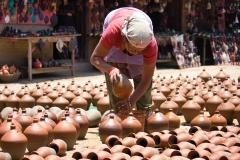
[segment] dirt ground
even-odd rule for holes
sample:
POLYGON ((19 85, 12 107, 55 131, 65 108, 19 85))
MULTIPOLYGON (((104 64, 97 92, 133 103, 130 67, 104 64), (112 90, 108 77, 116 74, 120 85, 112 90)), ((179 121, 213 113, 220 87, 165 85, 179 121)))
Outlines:
MULTIPOLYGON (((76 72, 75 76, 73 77, 70 76, 69 73, 57 73, 38 75, 34 75, 32 81, 28 81, 27 77, 18 79, 17 83, 5 84, 0 84, 0 92, 6 84, 8 88, 16 93, 20 90, 23 85, 27 84, 30 89, 33 89, 38 82, 40 86, 45 82, 49 83, 53 86, 56 86, 58 82, 67 86, 73 80, 78 84, 82 86, 89 80, 94 84, 100 85, 104 81, 104 77, 102 73, 96 70, 91 71, 83 72, 76 72)), ((153 79, 158 75, 161 77, 165 76, 166 78, 170 78, 170 76, 177 78, 180 74, 185 77, 187 76, 192 79, 193 77, 197 77, 198 74, 205 68, 207 72, 213 76, 217 74, 220 70, 221 67, 224 72, 228 74, 230 78, 235 79, 236 83, 239 75, 240 77, 240 66, 203 66, 196 68, 191 68, 179 70, 180 69, 156 69, 154 74, 153 79)), ((93 128, 89 128, 86 137, 82 140, 78 140, 75 145, 73 150, 67 151, 65 156, 70 157, 75 151, 85 147, 90 147, 97 144, 101 143, 100 139, 98 135, 98 127, 93 128)), ((183 116, 180 116, 181 122, 185 121, 183 116)), ((181 127, 188 129, 190 127, 181 125, 181 127)), ((235 119, 233 124, 238 125, 237 121, 235 119)), ((206 116, 209 113, 205 112, 206 116)))

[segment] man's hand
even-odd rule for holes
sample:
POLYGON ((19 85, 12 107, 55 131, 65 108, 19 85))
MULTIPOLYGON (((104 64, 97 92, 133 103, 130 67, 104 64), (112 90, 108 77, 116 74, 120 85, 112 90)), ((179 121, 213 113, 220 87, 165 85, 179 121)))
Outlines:
POLYGON ((115 107, 118 107, 120 111, 121 110, 129 110, 130 111, 132 107, 129 101, 124 100, 117 102, 115 105, 115 107))
POLYGON ((114 86, 118 84, 116 83, 120 81, 120 70, 117 68, 113 68, 110 72, 109 74, 110 80, 111 85, 114 86))

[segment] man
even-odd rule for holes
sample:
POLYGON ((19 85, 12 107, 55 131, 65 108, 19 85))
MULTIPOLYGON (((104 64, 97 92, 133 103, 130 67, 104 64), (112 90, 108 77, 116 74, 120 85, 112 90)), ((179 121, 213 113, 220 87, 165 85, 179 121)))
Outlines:
POLYGON ((116 110, 131 110, 132 106, 136 104, 137 110, 145 110, 149 108, 153 105, 151 94, 152 84, 152 76, 153 76, 157 58, 158 48, 156 40, 153 34, 153 29, 151 19, 143 12, 135 8, 129 7, 125 7, 114 10, 108 14, 104 21, 103 32, 102 36, 99 42, 94 50, 90 59, 91 63, 92 64, 101 71, 105 73, 106 82, 110 100, 110 108, 114 108, 116 110), (120 73, 126 75, 129 79, 132 78, 134 83, 135 90, 129 98, 129 100, 123 100, 115 96, 112 91, 112 86, 116 83, 120 76, 120 73))

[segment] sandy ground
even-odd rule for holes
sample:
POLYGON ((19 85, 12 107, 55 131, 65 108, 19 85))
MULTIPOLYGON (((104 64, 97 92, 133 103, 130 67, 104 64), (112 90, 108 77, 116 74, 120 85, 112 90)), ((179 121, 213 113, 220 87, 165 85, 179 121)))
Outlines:
MULTIPOLYGON (((98 84, 103 83, 104 79, 104 77, 100 72, 96 70, 91 70, 93 71, 80 72, 76 72, 75 76, 71 77, 69 73, 55 73, 39 75, 34 75, 32 81, 28 81, 27 77, 23 78, 20 78, 17 83, 5 84, 0 84, 0 92, 4 87, 4 85, 7 85, 9 89, 10 89, 15 92, 15 93, 19 91, 23 85, 27 84, 30 89, 33 89, 36 85, 36 83, 39 83, 40 87, 44 82, 50 83, 52 87, 53 86, 56 86, 59 81, 61 85, 62 84, 66 84, 64 85, 66 86, 71 83, 72 79, 73 80, 78 84, 82 86, 89 80, 94 84, 98 84)), ((240 76, 240 66, 203 66, 201 67, 195 68, 181 69, 183 70, 175 69, 156 69, 153 78, 156 78, 157 74, 161 77, 165 76, 166 78, 170 78, 170 76, 177 78, 180 74, 185 77, 187 76, 192 79, 193 77, 197 77, 198 74, 205 68, 208 73, 212 75, 212 76, 217 74, 220 70, 220 68, 222 68, 224 72, 228 74, 229 75, 231 79, 235 79, 236 83, 237 81, 238 76, 240 76)), ((82 140, 78 140, 75 145, 73 150, 69 151, 68 150, 65 156, 70 157, 75 151, 85 147, 90 147, 94 145, 99 144, 101 143, 100 139, 98 135, 98 127, 94 128, 89 128, 86 137, 82 140)), ((183 116, 180 116, 181 122, 185 121, 183 116)), ((180 125, 188 130, 189 126, 184 126, 180 125)), ((234 124, 236 125, 238 124, 236 120, 234 120, 234 124)), ((208 115, 207 111, 205 114, 208 115)))

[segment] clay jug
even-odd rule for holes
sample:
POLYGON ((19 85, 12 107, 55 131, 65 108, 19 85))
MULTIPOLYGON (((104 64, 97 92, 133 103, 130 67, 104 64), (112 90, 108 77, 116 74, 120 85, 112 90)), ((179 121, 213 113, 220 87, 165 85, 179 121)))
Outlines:
POLYGON ((77 131, 77 134, 76 139, 77 141, 80 131, 80 126, 78 122, 73 118, 73 115, 71 118, 68 111, 66 111, 64 115, 65 115, 66 121, 67 121, 72 124, 73 124, 77 131))
POLYGON ((72 92, 77 96, 77 93, 81 94, 83 92, 83 88, 82 90, 81 85, 76 86, 78 87, 72 92))
POLYGON ((83 89, 83 91, 84 92, 80 93, 80 96, 87 100, 88 103, 87 108, 89 108, 90 104, 91 106, 92 100, 92 96, 85 90, 87 89, 83 89))
POLYGON ((24 96, 25 90, 23 85, 21 88, 16 94, 19 98, 22 98, 23 94, 24 96))
POLYGON ((190 123, 196 116, 198 116, 201 110, 201 106, 197 103, 192 100, 192 97, 189 97, 189 99, 182 107, 182 112, 184 117, 186 121, 186 123, 190 123))
POLYGON ((55 106, 56 106, 62 109, 66 109, 64 108, 69 105, 69 101, 63 97, 62 96, 61 92, 60 94, 59 92, 58 98, 55 99, 55 101, 53 101, 52 105, 55 106))
POLYGON ((44 93, 48 94, 52 92, 53 90, 53 89, 50 83, 49 82, 47 86, 44 90, 43 89, 44 93))
POLYGON ((11 107, 17 107, 15 108, 19 109, 19 102, 20 98, 14 94, 13 90, 11 93, 12 94, 8 96, 6 100, 6 106, 11 107))
POLYGON ((193 97, 193 101, 194 101, 200 105, 201 106, 201 110, 203 110, 205 105, 205 103, 204 99, 200 97, 197 93, 196 91, 193 97))
MULTIPOLYGON (((92 97, 93 99, 95 95, 100 92, 100 90, 97 84, 95 84, 95 86, 89 93, 92 97)), ((93 100, 91 101, 93 102, 93 100)), ((93 105, 94 105, 95 104, 93 104, 93 105)))
POLYGON ((12 93, 12 91, 7 87, 9 86, 5 85, 3 91, 2 89, 2 94, 6 96, 7 97, 11 95, 12 93))
POLYGON ((27 148, 27 140, 26 136, 22 133, 16 130, 16 129, 15 125, 11 125, 11 130, 9 131, 2 137, 0 142, 1 146, 3 152, 6 152, 10 154, 12 159, 15 160, 20 159, 24 156, 26 148, 27 148))
POLYGON ((100 99, 99 100, 97 103, 97 105, 98 109, 102 115, 108 110, 110 109, 110 105, 109 102, 110 104, 109 100, 109 96, 105 93, 104 95, 105 96, 100 99))
POLYGON ((5 95, 4 96, 0 90, 0 112, 6 107, 6 103, 7 97, 5 95))
POLYGON ((87 106, 88 106, 87 100, 82 97, 81 97, 79 93, 77 93, 75 98, 71 101, 71 103, 73 107, 73 108, 77 109, 75 108, 81 108, 85 110, 87 110, 87 106))
POLYGON ((93 97, 92 102, 92 103, 95 107, 97 103, 103 96, 104 98, 104 93, 102 87, 99 92, 93 97))
POLYGON ((29 152, 30 152, 34 151, 43 146, 46 146, 48 141, 48 131, 43 127, 39 124, 38 125, 38 120, 35 118, 34 117, 33 123, 27 127, 24 131, 24 135, 26 136, 28 141, 27 142, 27 148, 29 152))
POLYGON ((130 112, 128 117, 121 122, 122 128, 122 138, 128 137, 127 136, 128 134, 133 132, 134 133, 140 132, 142 129, 142 124, 134 117, 132 112, 130 112))
POLYGON ((228 100, 226 97, 221 104, 217 107, 217 109, 222 116, 226 118, 228 126, 229 125, 233 123, 234 115, 233 117, 234 113, 235 107, 232 103, 228 102, 228 100))
POLYGON ((41 117, 39 121, 38 120, 38 124, 39 124, 44 128, 47 130, 48 134, 48 136, 47 145, 51 143, 49 142, 52 142, 53 138, 53 129, 51 125, 46 122, 44 117, 41 117))
POLYGON ((233 93, 233 95, 228 101, 233 104, 235 105, 236 108, 240 103, 240 98, 235 94, 237 93, 233 93))
POLYGON ((213 92, 213 96, 208 99, 205 104, 205 107, 208 112, 209 112, 210 116, 213 116, 217 108, 223 101, 217 94, 217 92, 213 92))
POLYGON ((72 124, 67 121, 66 122, 66 117, 62 117, 60 122, 54 127, 53 136, 54 139, 61 139, 66 142, 67 146, 67 150, 69 150, 73 149, 74 143, 75 145, 77 135, 77 131, 73 124, 72 124))
POLYGON ((182 113, 182 108, 183 104, 185 104, 187 100, 186 99, 185 97, 180 94, 179 95, 179 91, 176 91, 174 96, 172 96, 171 100, 178 104, 178 113, 177 114, 181 115, 182 113))
POLYGON ((57 91, 61 89, 62 87, 62 85, 60 83, 59 81, 55 87, 57 91))
POLYGON ((119 137, 121 137, 122 131, 122 127, 120 123, 116 120, 115 119, 113 115, 110 115, 110 118, 106 120, 101 123, 100 122, 99 129, 99 135, 102 142, 103 143, 105 143, 106 138, 110 135, 115 135, 119 137))
POLYGON ((169 109, 173 109, 173 112, 176 114, 178 114, 178 104, 173 101, 172 101, 170 97, 167 97, 167 100, 160 105, 160 112, 161 110, 162 114, 166 114, 167 113, 169 109))
POLYGON ((172 109, 171 110, 170 108, 168 113, 164 115, 167 119, 169 123, 169 130, 173 130, 179 128, 180 126, 180 118, 174 113, 172 109))
POLYGON ((202 130, 209 131, 209 129, 211 126, 211 122, 205 115, 204 117, 204 112, 202 111, 200 111, 200 114, 193 119, 190 124, 192 128, 194 126, 199 126, 202 130))
POLYGON ((67 91, 67 89, 64 84, 63 84, 61 88, 58 90, 56 91, 60 92, 58 93, 62 95, 63 94, 67 91))
POLYGON ((43 91, 38 85, 37 88, 31 95, 35 100, 36 101, 42 96, 44 92, 43 91))
POLYGON ((24 95, 22 97, 19 101, 19 107, 22 108, 33 108, 31 107, 35 106, 35 99, 31 96, 25 91, 24 95))
POLYGON ((226 118, 221 115, 218 110, 216 110, 214 115, 212 117, 211 115, 210 122, 211 120, 211 125, 218 126, 227 126, 227 122, 226 118))
POLYGON ((219 94, 219 97, 223 99, 227 98, 228 100, 232 97, 232 93, 228 91, 228 89, 229 88, 225 87, 224 91, 219 94))
POLYGON ((86 136, 87 130, 88 132, 89 123, 88 119, 84 117, 81 113, 80 109, 77 109, 76 112, 76 116, 75 114, 73 118, 77 121, 80 126, 80 131, 78 137, 78 139, 82 139, 86 136))
POLYGON ((205 70, 205 67, 202 72, 198 75, 200 78, 206 82, 207 82, 209 78, 212 78, 210 74, 205 70))
POLYGON ((43 95, 36 101, 36 105, 39 105, 45 107, 47 105, 51 107, 53 103, 53 101, 45 94, 47 93, 43 93, 43 95))
POLYGON ((215 75, 215 78, 219 79, 223 82, 225 79, 226 78, 229 76, 224 72, 222 68, 221 68, 219 72, 215 75))
POLYGON ((44 116, 43 114, 44 117, 45 113, 47 113, 48 117, 54 121, 56 124, 57 122, 57 118, 56 114, 49 110, 49 106, 47 105, 46 104, 45 109, 43 112, 44 116))
POLYGON ((165 101, 167 100, 167 99, 162 92, 160 92, 157 88, 157 90, 156 94, 152 95, 152 99, 154 103, 154 109, 153 107, 154 111, 156 108, 160 109, 160 105, 165 101))
POLYGON ((22 131, 24 131, 29 125, 33 123, 33 118, 27 114, 25 109, 23 109, 21 114, 18 115, 15 120, 19 122, 20 123, 22 127, 22 131))
POLYGON ((74 92, 74 90, 76 90, 78 86, 75 82, 76 81, 72 80, 71 84, 68 85, 67 88, 68 89, 72 92, 74 92))
POLYGON ((159 132, 163 130, 168 130, 169 128, 169 122, 167 118, 160 112, 159 113, 159 109, 157 107, 155 110, 155 113, 147 119, 147 128, 149 132, 150 133, 155 132, 159 132))
POLYGON ((48 93, 47 96, 53 101, 58 97, 59 93, 56 88, 57 87, 54 87, 52 92, 48 93))
POLYGON ((62 93, 62 97, 63 97, 69 101, 67 102, 71 103, 72 100, 76 97, 70 90, 71 89, 67 89, 67 93, 66 91, 63 95, 62 93))

